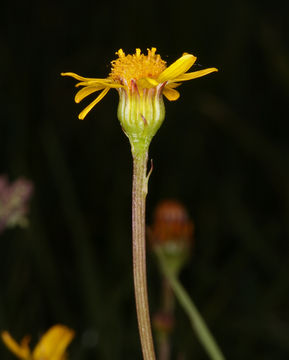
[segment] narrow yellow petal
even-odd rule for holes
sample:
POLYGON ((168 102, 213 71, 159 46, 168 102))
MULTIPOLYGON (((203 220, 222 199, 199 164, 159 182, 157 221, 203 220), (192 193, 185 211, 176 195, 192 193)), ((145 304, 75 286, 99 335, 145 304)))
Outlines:
POLYGON ((183 85, 181 83, 169 82, 166 86, 166 88, 176 88, 180 86, 181 85, 183 85))
POLYGON ((95 80, 86 81, 77 83, 75 86, 77 87, 82 86, 94 86, 103 85, 103 87, 117 88, 124 87, 120 84, 111 82, 111 80, 105 79, 93 79, 95 80))
POLYGON ((28 345, 28 341, 29 343, 28 337, 24 338, 21 343, 21 345, 18 344, 11 336, 8 331, 3 331, 1 334, 2 339, 4 343, 11 352, 15 354, 18 358, 26 360, 30 357, 30 351, 28 345))
POLYGON ((42 359, 57 360, 62 360, 65 353, 66 349, 72 340, 74 336, 74 331, 65 326, 61 325, 55 325, 48 330, 42 337, 39 342, 36 346, 33 352, 33 359, 38 360, 42 359))
POLYGON ((165 87, 163 90, 163 94, 169 101, 173 101, 177 100, 180 96, 180 93, 176 90, 169 87, 165 87))
POLYGON ((174 79, 174 81, 185 81, 193 79, 204 76, 208 74, 213 72, 217 72, 219 70, 216 68, 208 68, 206 69, 197 71, 183 74, 174 79))
POLYGON ((97 91, 102 90, 105 86, 102 84, 98 84, 100 85, 92 86, 85 87, 78 91, 76 95, 75 94, 75 99, 74 99, 76 103, 78 103, 86 97, 91 94, 97 91))
POLYGON ((183 74, 195 63, 196 59, 196 57, 190 54, 185 54, 177 60, 162 72, 159 76, 157 80, 159 83, 175 79, 176 78, 183 74))
POLYGON ((105 96, 110 89, 109 87, 108 87, 104 89, 96 99, 81 112, 78 117, 81 120, 83 120, 91 109, 105 96))
MULTIPOLYGON (((75 78, 76 80, 83 81, 97 80, 99 79, 89 78, 83 77, 71 72, 64 72, 66 73, 61 73, 61 76, 69 76, 75 78)), ((98 80, 102 80, 104 79, 100 79, 98 80)))

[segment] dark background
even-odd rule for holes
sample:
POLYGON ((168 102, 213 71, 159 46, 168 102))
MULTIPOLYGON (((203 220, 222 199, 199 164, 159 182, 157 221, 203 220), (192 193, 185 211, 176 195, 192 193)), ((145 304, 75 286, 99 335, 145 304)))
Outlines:
MULTIPOLYGON (((195 69, 216 66, 220 71, 187 83, 180 88, 181 98, 176 102, 166 102, 166 120, 151 145, 150 154, 154 161, 154 170, 150 180, 147 208, 148 224, 155 205, 163 198, 175 198, 184 203, 195 223, 196 229, 194 252, 191 263, 182 271, 181 279, 198 306, 228 359, 289 359, 289 317, 288 234, 289 202, 288 135, 289 55, 288 7, 280 2, 233 1, 157 2, 152 0, 135 2, 73 1, 8 2, 1 10, 1 75, 0 174, 8 174, 11 181, 23 176, 33 181, 35 189, 31 203, 30 226, 26 229, 17 228, 5 231, 1 236, 0 269, 0 328, 9 330, 17 340, 29 332, 33 337, 32 346, 41 334, 54 323, 64 323, 76 330, 76 337, 69 350, 71 359, 141 359, 133 297, 130 229, 132 164, 129 145, 120 128, 116 115, 118 99, 117 92, 112 90, 82 122, 76 118, 87 102, 74 104, 75 80, 60 77, 60 72, 72 71, 87 77, 106 77, 110 70, 110 63, 119 47, 128 53, 154 46, 169 64, 176 60, 185 50, 199 57, 195 69)), ((182 309, 177 307, 177 325, 172 339, 174 356, 181 351, 187 359, 207 359, 205 352, 196 340, 182 309)), ((155 259, 148 254, 148 270, 151 311, 157 311, 159 303, 159 277, 155 259)), ((12 359, 12 355, 1 345, 0 359, 12 359)))

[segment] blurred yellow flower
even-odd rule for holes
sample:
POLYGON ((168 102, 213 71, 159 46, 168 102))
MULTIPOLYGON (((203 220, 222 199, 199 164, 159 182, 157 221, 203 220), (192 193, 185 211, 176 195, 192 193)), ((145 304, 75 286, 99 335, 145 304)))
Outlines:
POLYGON ((122 49, 117 51, 118 58, 111 62, 112 67, 108 78, 86 78, 71 72, 62 73, 61 76, 70 76, 80 81, 75 87, 84 87, 76 93, 75 102, 78 103, 89 95, 98 91, 102 90, 98 97, 79 114, 79 119, 83 120, 88 113, 108 92, 112 88, 117 89, 120 94, 124 91, 128 94, 132 92, 138 93, 140 96, 149 89, 155 88, 158 93, 163 94, 168 100, 173 101, 178 99, 180 95, 176 89, 182 82, 204 76, 212 72, 219 71, 215 68, 209 68, 192 72, 187 72, 195 62, 197 58, 193 54, 184 53, 181 57, 168 67, 165 61, 161 59, 160 55, 156 53, 156 48, 151 48, 146 55, 142 54, 140 49, 136 49, 136 53, 132 55, 125 55, 122 49))
POLYGON ((15 341, 7 331, 3 331, 1 334, 2 339, 8 349, 20 359, 27 360, 66 360, 66 349, 72 340, 74 336, 74 331, 71 329, 63 325, 55 325, 48 330, 42 337, 32 352, 29 347, 30 337, 26 335, 19 344, 15 341))

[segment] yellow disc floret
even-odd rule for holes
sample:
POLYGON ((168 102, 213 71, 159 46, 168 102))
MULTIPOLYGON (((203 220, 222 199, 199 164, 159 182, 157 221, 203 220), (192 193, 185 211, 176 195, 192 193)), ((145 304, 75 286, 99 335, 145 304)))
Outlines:
POLYGON ((120 57, 117 59, 112 61, 111 64, 112 65, 111 70, 109 77, 115 81, 123 85, 130 85, 131 80, 150 79, 157 79, 160 74, 166 69, 166 62, 162 60, 159 54, 156 54, 156 48, 147 49, 148 52, 147 55, 141 53, 141 49, 136 49, 136 53, 132 55, 126 55, 121 48, 116 54, 120 57))

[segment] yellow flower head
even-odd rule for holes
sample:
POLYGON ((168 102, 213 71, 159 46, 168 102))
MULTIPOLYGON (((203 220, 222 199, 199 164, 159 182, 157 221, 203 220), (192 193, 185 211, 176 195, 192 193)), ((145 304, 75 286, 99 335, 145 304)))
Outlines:
POLYGON ((165 61, 161 59, 160 55, 156 53, 156 48, 152 48, 147 50, 147 55, 142 54, 140 49, 136 49, 135 55, 125 55, 122 49, 117 51, 118 58, 111 62, 111 71, 108 77, 104 79, 94 78, 85 78, 70 72, 60 74, 66 76, 70 76, 78 80, 76 87, 83 87, 77 93, 75 97, 75 102, 79 102, 89 95, 98 91, 101 91, 97 98, 88 105, 79 115, 79 119, 83 120, 88 113, 107 93, 111 88, 115 88, 119 94, 118 117, 120 121, 122 128, 129 139, 131 144, 133 153, 146 150, 150 144, 151 140, 163 122, 165 115, 165 110, 163 100, 163 94, 168 100, 173 101, 178 99, 180 95, 176 89, 182 82, 206 75, 217 70, 216 68, 210 68, 193 72, 187 72, 196 61, 196 57, 190 54, 185 53, 176 61, 167 68, 165 61))
POLYGON ((3 341, 10 351, 16 355, 19 359, 26 360, 66 360, 66 349, 72 340, 74 336, 74 331, 63 325, 56 325, 52 327, 43 335, 33 351, 32 353, 29 347, 30 337, 28 336, 24 337, 19 344, 15 341, 7 331, 2 331, 1 336, 3 341))
POLYGON ((215 68, 209 68, 192 72, 187 72, 196 61, 196 57, 190 54, 185 53, 176 61, 167 68, 166 61, 162 60, 159 54, 156 54, 156 48, 147 49, 147 55, 142 54, 140 49, 136 49, 136 53, 132 55, 125 55, 122 49, 117 51, 118 58, 111 62, 111 71, 108 77, 104 79, 98 78, 86 78, 71 72, 62 73, 61 76, 70 76, 80 81, 75 87, 84 87, 75 95, 75 102, 78 103, 89 95, 98 91, 102 90, 98 97, 79 114, 79 119, 83 120, 88 113, 106 94, 112 88, 139 91, 140 93, 145 89, 155 88, 161 86, 161 92, 168 100, 173 101, 178 99, 180 95, 175 88, 181 84, 181 82, 197 78, 218 70, 215 68))

